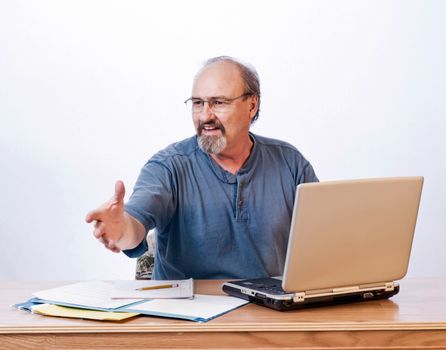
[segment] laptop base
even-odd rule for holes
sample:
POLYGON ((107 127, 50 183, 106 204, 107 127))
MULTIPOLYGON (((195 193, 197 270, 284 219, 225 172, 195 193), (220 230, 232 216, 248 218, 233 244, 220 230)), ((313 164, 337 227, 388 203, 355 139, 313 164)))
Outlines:
POLYGON ((357 291, 343 294, 306 297, 305 300, 296 302, 293 299, 294 294, 283 291, 280 286, 282 281, 274 278, 257 279, 236 281, 225 282, 222 287, 223 291, 229 295, 247 300, 256 304, 264 306, 275 310, 282 311, 294 310, 307 308, 342 304, 375 300, 390 298, 399 292, 399 285, 396 285, 394 289, 390 291, 384 289, 380 289, 361 291, 357 291))

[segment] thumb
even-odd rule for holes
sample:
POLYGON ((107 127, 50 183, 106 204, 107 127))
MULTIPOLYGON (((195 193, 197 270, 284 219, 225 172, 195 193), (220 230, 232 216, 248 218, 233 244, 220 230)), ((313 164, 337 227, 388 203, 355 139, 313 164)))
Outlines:
POLYGON ((125 187, 123 181, 119 180, 115 183, 115 191, 113 199, 115 202, 116 203, 123 202, 125 194, 125 187))

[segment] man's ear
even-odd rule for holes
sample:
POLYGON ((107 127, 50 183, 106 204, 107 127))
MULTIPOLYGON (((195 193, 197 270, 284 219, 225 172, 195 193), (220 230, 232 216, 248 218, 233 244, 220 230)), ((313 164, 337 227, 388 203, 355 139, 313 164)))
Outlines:
POLYGON ((253 119, 256 114, 258 110, 259 104, 258 105, 259 99, 260 98, 256 95, 250 97, 249 105, 250 119, 253 119))

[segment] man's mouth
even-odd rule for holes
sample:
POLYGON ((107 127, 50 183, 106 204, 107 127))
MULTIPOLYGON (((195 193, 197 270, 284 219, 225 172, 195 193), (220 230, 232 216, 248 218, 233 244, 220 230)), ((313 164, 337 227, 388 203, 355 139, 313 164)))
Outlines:
POLYGON ((216 134, 220 132, 223 134, 224 134, 224 128, 221 124, 217 123, 208 123, 204 124, 200 124, 198 128, 198 134, 200 137, 203 133, 209 135, 216 134))
POLYGON ((202 131, 212 131, 219 130, 220 128, 216 126, 208 125, 204 125, 202 129, 202 131))

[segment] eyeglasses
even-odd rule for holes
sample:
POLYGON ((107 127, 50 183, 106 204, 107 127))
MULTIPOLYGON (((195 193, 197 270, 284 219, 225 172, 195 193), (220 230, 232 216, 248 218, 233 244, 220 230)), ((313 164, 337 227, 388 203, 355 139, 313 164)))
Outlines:
POLYGON ((202 113, 205 103, 208 103, 210 109, 214 112, 218 112, 222 113, 227 111, 232 103, 236 100, 242 98, 253 95, 249 93, 245 93, 245 94, 232 98, 216 97, 212 97, 206 100, 198 98, 191 97, 184 102, 189 110, 193 113, 202 113))

